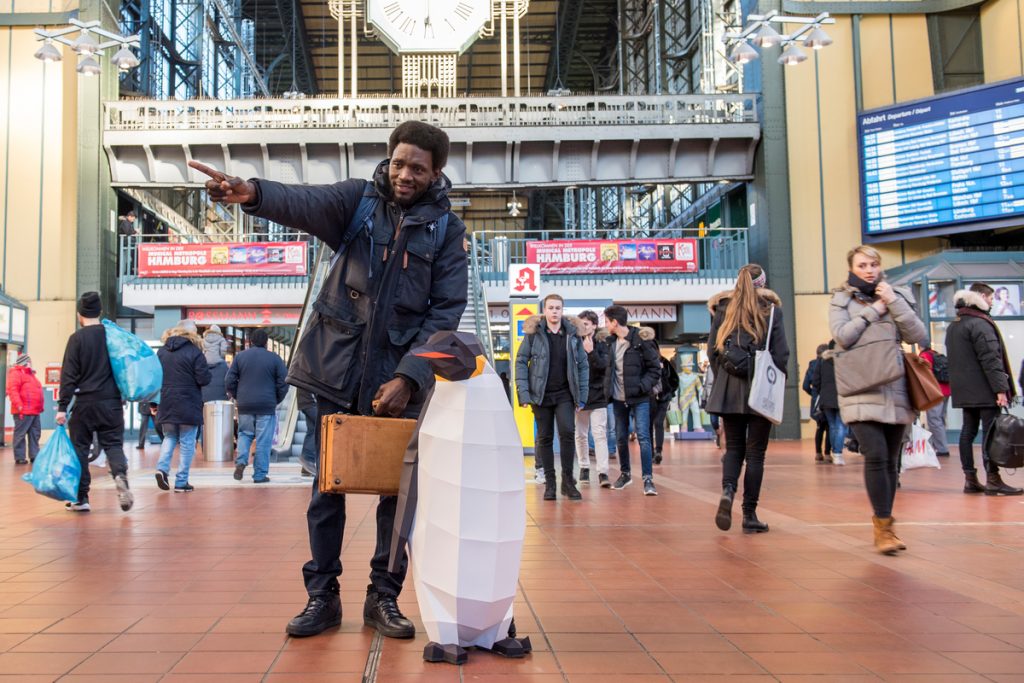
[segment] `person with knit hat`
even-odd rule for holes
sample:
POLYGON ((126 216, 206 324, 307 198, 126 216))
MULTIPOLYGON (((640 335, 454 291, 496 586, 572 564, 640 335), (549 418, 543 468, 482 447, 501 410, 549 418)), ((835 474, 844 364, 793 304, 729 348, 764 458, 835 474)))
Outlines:
POLYGON ((89 499, 91 476, 89 469, 89 454, 95 432, 98 436, 99 446, 107 455, 111 475, 115 481, 119 504, 123 511, 131 510, 134 500, 127 481, 127 462, 123 447, 124 422, 121 395, 115 380, 106 345, 106 331, 100 320, 102 308, 99 294, 93 290, 81 295, 77 303, 77 319, 80 326, 69 338, 63 361, 56 422, 60 425, 68 423, 68 433, 82 466, 82 471, 77 500, 66 504, 68 511, 83 512, 91 510, 89 499), (68 409, 73 397, 76 401, 69 419, 68 409))
POLYGON ((11 405, 11 412, 15 420, 13 452, 16 464, 26 464, 34 461, 39 449, 39 440, 41 431, 40 418, 44 403, 42 386, 31 366, 31 358, 23 353, 18 356, 14 366, 7 371, 6 389, 11 405), (28 457, 26 460, 26 440, 28 444, 28 457))

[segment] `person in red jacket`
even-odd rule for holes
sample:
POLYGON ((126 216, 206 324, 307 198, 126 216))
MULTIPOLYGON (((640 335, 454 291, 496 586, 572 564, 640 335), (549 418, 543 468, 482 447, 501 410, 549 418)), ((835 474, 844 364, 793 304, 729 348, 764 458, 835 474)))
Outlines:
POLYGON ((43 410, 43 392, 42 387, 31 366, 31 358, 26 354, 21 354, 17 358, 14 366, 8 370, 6 388, 15 422, 14 433, 14 455, 16 464, 25 464, 34 460, 39 450, 39 442, 41 430, 40 415, 43 410), (26 459, 26 438, 28 443, 28 459, 26 459))

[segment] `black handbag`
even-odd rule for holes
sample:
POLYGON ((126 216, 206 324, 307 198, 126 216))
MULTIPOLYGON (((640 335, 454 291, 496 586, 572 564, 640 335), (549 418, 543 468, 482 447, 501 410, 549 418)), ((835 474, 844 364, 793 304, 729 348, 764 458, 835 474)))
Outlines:
POLYGON ((1004 412, 995 419, 988 432, 985 443, 986 451, 989 459, 1000 467, 1013 469, 1024 467, 1024 420, 1011 414, 1004 408, 1004 412))

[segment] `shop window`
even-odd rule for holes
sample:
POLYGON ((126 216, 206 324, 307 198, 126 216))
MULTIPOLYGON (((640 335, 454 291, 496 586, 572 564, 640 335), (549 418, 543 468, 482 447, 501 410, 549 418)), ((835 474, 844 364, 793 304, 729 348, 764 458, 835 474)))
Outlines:
POLYGON ((980 5, 932 15, 927 16, 934 87, 936 93, 979 85, 984 82, 980 12, 980 5))

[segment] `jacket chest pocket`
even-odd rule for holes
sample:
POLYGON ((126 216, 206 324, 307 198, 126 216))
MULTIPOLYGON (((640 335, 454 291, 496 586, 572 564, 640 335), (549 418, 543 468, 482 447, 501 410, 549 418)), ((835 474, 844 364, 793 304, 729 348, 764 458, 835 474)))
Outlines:
POLYGON ((428 308, 434 256, 433 234, 424 230, 411 235, 402 258, 401 271, 399 276, 395 300, 396 308, 412 313, 424 313, 428 308))
POLYGON ((352 388, 349 386, 353 370, 358 363, 365 324, 340 318, 337 311, 333 311, 320 301, 313 303, 313 313, 306 328, 302 333, 293 361, 297 368, 307 375, 348 394, 352 388))

